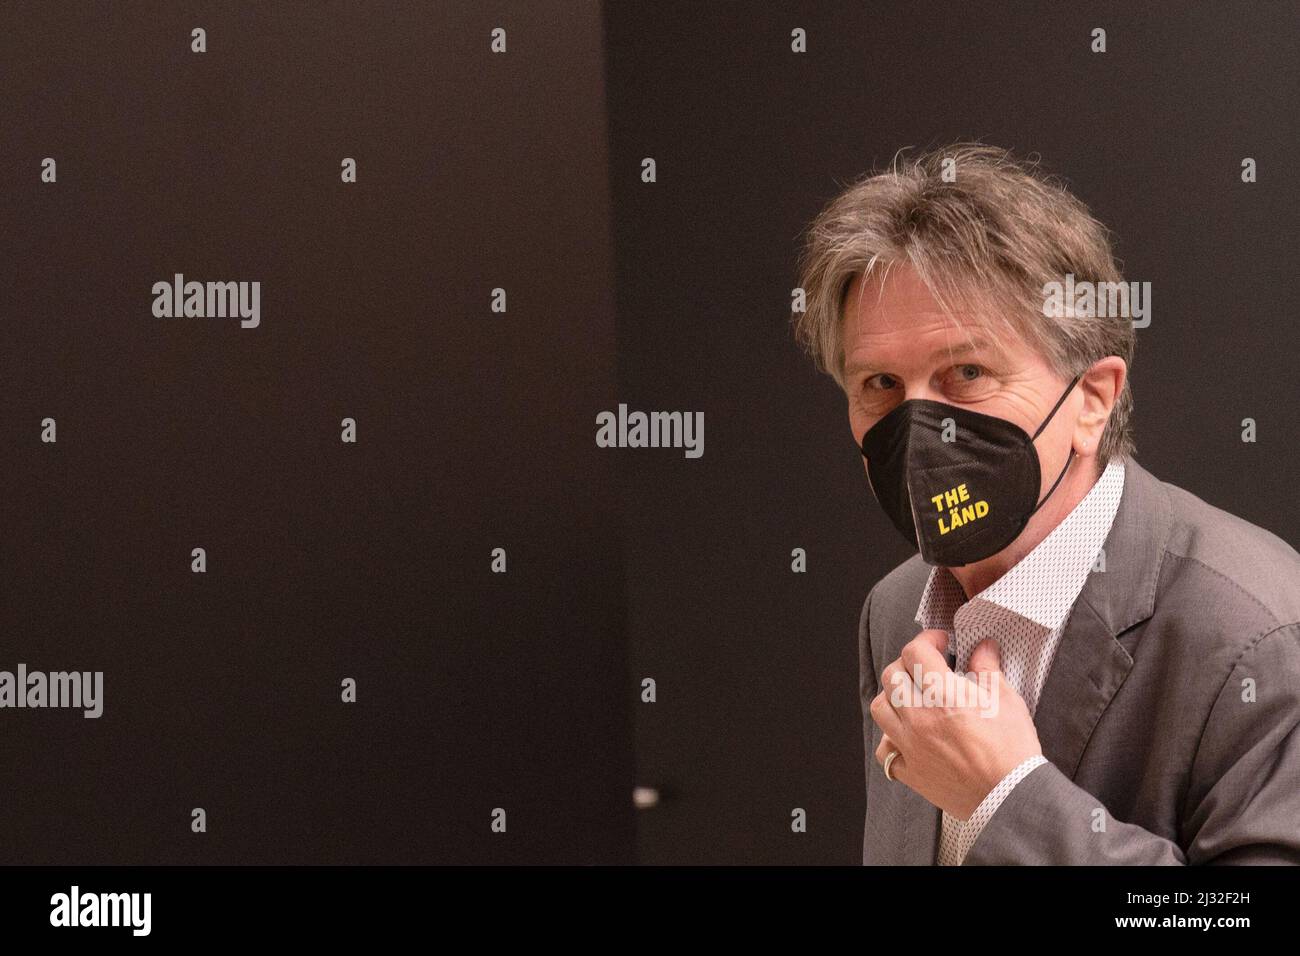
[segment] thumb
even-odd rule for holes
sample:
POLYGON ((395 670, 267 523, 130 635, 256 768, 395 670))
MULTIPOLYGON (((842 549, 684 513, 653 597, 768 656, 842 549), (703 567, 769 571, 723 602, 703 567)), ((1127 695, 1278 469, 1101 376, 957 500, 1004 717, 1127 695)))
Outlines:
POLYGON ((968 666, 970 671, 977 673, 990 672, 1000 672, 1001 665, 999 645, 995 639, 987 638, 977 645, 970 658, 968 666))

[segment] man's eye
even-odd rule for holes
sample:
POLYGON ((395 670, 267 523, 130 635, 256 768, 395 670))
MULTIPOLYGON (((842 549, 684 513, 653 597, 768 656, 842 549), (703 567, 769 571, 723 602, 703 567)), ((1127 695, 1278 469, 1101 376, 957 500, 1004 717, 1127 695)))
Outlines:
POLYGON ((894 388, 898 383, 897 379, 885 373, 880 373, 867 378, 864 384, 867 389, 876 390, 888 390, 894 388))
POLYGON ((946 375, 947 387, 962 389, 965 394, 974 388, 981 388, 991 384, 992 380, 984 367, 977 364, 966 363, 952 367, 946 375))

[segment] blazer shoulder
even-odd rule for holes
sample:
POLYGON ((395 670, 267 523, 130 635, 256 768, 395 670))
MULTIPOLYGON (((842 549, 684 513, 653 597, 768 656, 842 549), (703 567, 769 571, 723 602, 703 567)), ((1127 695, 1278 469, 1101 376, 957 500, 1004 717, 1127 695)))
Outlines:
POLYGON ((1194 587, 1214 595, 1216 601, 1227 604, 1248 618, 1257 618, 1259 626, 1276 628, 1300 622, 1300 553, 1278 535, 1211 504, 1179 486, 1162 482, 1170 503, 1172 522, 1167 550, 1174 558, 1175 575, 1191 578, 1194 587))

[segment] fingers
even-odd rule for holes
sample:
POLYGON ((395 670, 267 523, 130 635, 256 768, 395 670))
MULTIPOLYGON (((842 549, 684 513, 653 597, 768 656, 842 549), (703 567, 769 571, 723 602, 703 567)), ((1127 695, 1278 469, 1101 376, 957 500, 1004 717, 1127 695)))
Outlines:
POLYGON ((948 643, 947 632, 940 630, 928 629, 922 631, 904 646, 899 657, 909 674, 914 673, 918 665, 923 672, 932 670, 940 672, 949 670, 945 656, 948 643))
POLYGON ((893 692, 897 687, 904 693, 911 689, 907 686, 911 679, 911 673, 904 667, 900 658, 887 665, 882 672, 880 686, 883 691, 893 692))
POLYGON ((908 701, 917 700, 916 694, 930 672, 935 672, 943 679, 947 679, 952 673, 944 656, 948 641, 946 631, 930 629, 921 632, 904 646, 899 657, 884 668, 881 675, 881 687, 892 691, 897 688, 899 694, 890 698, 890 703, 897 707, 908 701))
POLYGON ((948 633, 941 629, 924 629, 917 634, 909 644, 920 642, 920 643, 934 648, 941 657, 947 653, 948 641, 948 633))
POLYGON ((870 704, 869 711, 873 719, 886 735, 891 735, 896 739, 905 739, 904 730, 901 719, 889 700, 889 696, 893 691, 887 687, 875 696, 870 704))
MULTIPOLYGON (((900 750, 890 738, 885 734, 875 752, 876 762, 883 767, 890 753, 900 750)), ((904 759, 900 751, 890 765, 889 775, 894 781, 904 782, 901 773, 904 766, 904 759)))
POLYGON ((992 638, 987 638, 975 647, 968 665, 970 671, 980 673, 1001 670, 1000 649, 997 641, 992 638))

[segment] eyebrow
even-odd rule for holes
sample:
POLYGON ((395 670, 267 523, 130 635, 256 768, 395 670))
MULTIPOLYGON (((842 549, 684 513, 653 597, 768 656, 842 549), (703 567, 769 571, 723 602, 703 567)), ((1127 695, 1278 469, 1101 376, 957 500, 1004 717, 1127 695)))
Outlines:
MULTIPOLYGON (((991 343, 984 339, 979 338, 948 347, 942 347, 935 350, 928 356, 927 361, 933 362, 941 358, 954 358, 958 356, 983 351, 989 348, 991 343)), ((877 367, 868 362, 853 361, 846 363, 845 370, 846 374, 856 373, 862 371, 880 371, 877 367)))

